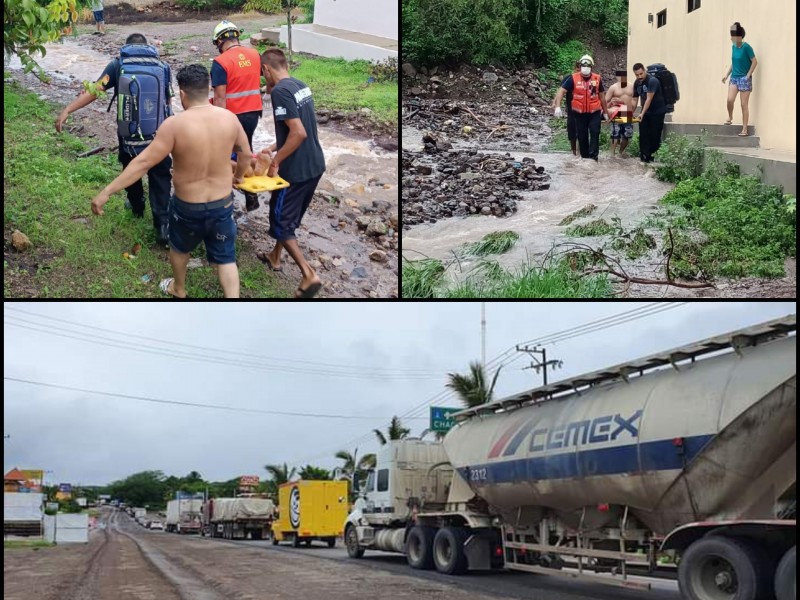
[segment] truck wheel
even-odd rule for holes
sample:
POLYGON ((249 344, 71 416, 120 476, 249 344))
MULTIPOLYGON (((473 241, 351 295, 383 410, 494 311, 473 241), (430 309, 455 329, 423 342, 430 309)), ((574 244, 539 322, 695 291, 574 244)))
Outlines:
POLYGON ((296 548, 300 546, 300 539, 298 535, 296 534, 295 534, 292 539, 292 545, 295 549, 296 548))
POLYGON ((335 547, 336 543, 336 538, 334 537, 332 537, 327 539, 327 544, 329 548, 331 548, 335 547))
POLYGON ((349 558, 362 558, 365 550, 359 546, 357 532, 355 526, 349 525, 346 530, 345 535, 345 542, 349 558))
POLYGON ((262 538, 262 531, 260 530, 253 530, 251 533, 251 539, 256 540, 261 540, 262 538))
POLYGON ((277 546, 279 542, 274 533, 273 533, 271 538, 272 544, 273 546, 277 546))
POLYGON ((406 554, 408 563, 412 568, 419 569, 433 569, 433 542, 436 531, 435 527, 421 526, 417 525, 411 529, 406 540, 406 554))
POLYGON ((775 594, 778 600, 795 600, 796 596, 796 546, 794 546, 786 552, 778 565, 775 576, 775 594))
POLYGON ((439 530, 436 534, 433 544, 433 558, 436 569, 441 573, 454 575, 464 573, 467 569, 467 560, 464 550, 464 544, 468 536, 467 530, 460 527, 446 527, 439 530))
POLYGON ((682 557, 678 569, 679 587, 684 596, 691 600, 756 600, 766 596, 764 588, 770 578, 765 576, 769 570, 763 557, 751 543, 744 539, 727 537, 718 535, 711 535, 700 539, 691 544, 682 557))

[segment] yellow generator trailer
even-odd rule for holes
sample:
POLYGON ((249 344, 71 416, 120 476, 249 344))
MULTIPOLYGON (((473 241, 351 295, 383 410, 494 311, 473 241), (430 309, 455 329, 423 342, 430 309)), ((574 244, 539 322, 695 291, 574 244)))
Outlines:
POLYGON ((273 524, 273 544, 277 545, 280 541, 291 541, 295 548, 302 542, 309 546, 313 540, 326 541, 329 547, 335 546, 337 537, 342 536, 344 523, 348 514, 348 494, 347 481, 302 480, 283 484, 279 487, 279 517, 273 524))

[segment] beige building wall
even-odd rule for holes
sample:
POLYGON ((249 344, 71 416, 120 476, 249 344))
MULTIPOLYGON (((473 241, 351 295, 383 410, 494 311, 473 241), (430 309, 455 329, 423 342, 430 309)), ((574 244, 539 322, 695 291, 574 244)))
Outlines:
MULTIPOLYGON (((672 122, 692 124, 722 124, 727 118, 726 106, 727 86, 720 82, 731 62, 730 26, 737 20, 746 30, 745 41, 752 46, 759 64, 753 76, 753 91, 750 98, 750 124, 756 127, 761 147, 790 151, 796 151, 796 5, 794 0, 702 0, 700 8, 688 14, 688 0, 631 0, 629 10, 628 71, 637 61, 647 65, 658 62, 663 63, 677 75, 681 97, 672 116, 672 122), (667 24, 657 29, 657 12, 667 9, 667 24), (648 23, 648 13, 653 14, 653 23, 648 23)), ((743 119, 738 96, 734 113, 734 124, 741 125, 743 119)))

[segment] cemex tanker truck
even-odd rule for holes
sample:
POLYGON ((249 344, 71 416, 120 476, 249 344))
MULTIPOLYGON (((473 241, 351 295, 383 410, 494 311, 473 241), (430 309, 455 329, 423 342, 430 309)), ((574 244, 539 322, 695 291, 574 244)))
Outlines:
POLYGON ((658 559, 664 556, 677 560, 680 591, 686 600, 756 600, 760 598, 795 599, 796 466, 796 321, 793 315, 546 386, 456 413, 454 426, 440 443, 411 439, 388 442, 378 453, 377 463, 344 526, 348 555, 358 559, 369 549, 404 553, 411 567, 453 574, 494 567, 587 579, 627 587, 649 587, 645 580, 628 577, 633 571, 658 576, 658 559))

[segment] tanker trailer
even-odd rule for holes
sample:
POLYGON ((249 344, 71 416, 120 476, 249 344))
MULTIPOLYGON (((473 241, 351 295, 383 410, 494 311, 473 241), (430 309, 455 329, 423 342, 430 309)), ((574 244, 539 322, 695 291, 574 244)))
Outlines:
MULTIPOLYGON (((445 504, 423 503, 400 485, 393 488, 393 514, 378 510, 378 495, 369 485, 348 520, 345 536, 350 556, 359 556, 367 548, 404 551, 411 566, 453 573, 494 566, 498 553, 508 569, 581 577, 628 587, 650 587, 626 577, 629 565, 646 557, 654 573, 658 554, 668 552, 679 559, 678 576, 683 597, 693 600, 749 600, 776 595, 779 600, 794 598, 795 494, 796 469, 795 318, 791 316, 532 390, 456 414, 457 425, 444 437, 444 460, 417 464, 416 471, 429 477, 443 469, 452 469, 445 504), (610 563, 616 566, 617 578, 596 575, 610 563), (577 572, 561 570, 565 557, 577 562, 577 572)), ((384 467, 378 454, 377 474, 384 467)))

